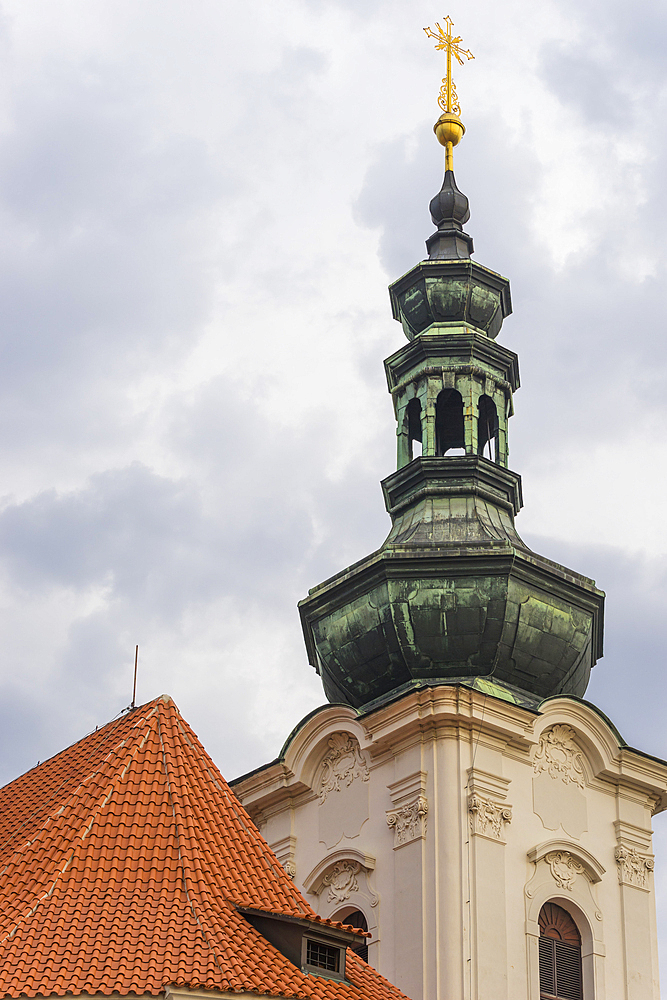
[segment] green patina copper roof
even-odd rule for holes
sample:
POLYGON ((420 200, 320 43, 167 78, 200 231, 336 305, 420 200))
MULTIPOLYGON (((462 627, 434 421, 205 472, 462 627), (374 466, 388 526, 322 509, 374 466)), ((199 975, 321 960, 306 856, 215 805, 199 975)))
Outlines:
POLYGON ((397 421, 397 469, 382 484, 393 527, 380 549, 312 590, 299 605, 309 660, 321 676, 327 697, 365 712, 412 689, 426 685, 460 683, 532 710, 552 694, 584 695, 592 666, 602 653, 604 595, 591 580, 529 550, 515 529, 514 519, 522 504, 521 478, 508 467, 508 424, 519 379, 517 355, 495 341, 504 319, 512 312, 508 280, 471 260, 472 241, 461 229, 468 216, 467 202, 447 170, 434 221, 439 230, 427 243, 431 255, 390 286, 392 310, 410 342, 384 362, 397 421))

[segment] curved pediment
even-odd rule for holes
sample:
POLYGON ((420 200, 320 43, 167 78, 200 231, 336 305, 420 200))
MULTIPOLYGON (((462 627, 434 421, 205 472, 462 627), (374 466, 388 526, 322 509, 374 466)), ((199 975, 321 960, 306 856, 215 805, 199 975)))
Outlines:
POLYGON ((566 724, 572 731, 570 737, 576 748, 583 756, 589 780, 607 769, 616 770, 619 753, 624 744, 620 735, 600 712, 586 702, 564 696, 558 696, 543 702, 540 708, 540 718, 536 734, 540 740, 547 731, 566 724))
POLYGON ((593 855, 581 846, 564 839, 555 838, 544 842, 528 851, 527 855, 530 861, 536 864, 543 860, 553 868, 557 866, 569 867, 575 873, 578 865, 593 883, 600 882, 606 870, 593 855))
POLYGON ((286 766, 296 779, 316 790, 319 768, 330 747, 329 740, 338 733, 348 733, 357 745, 363 747, 365 740, 365 734, 358 722, 356 712, 348 707, 340 705, 330 705, 318 709, 297 726, 288 739, 281 754, 286 766))
POLYGON ((338 865, 349 863, 358 866, 357 870, 364 869, 367 873, 375 869, 376 861, 374 857, 359 850, 347 847, 329 854, 313 868, 303 881, 304 888, 308 893, 319 894, 326 883, 326 879, 338 865))

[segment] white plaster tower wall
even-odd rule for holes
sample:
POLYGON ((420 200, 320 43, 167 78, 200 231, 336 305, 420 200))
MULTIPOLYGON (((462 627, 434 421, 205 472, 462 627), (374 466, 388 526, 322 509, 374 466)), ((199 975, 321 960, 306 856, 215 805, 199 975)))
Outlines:
POLYGON ((651 834, 652 815, 667 805, 667 765, 624 746, 609 723, 588 704, 569 697, 550 699, 536 712, 463 685, 420 689, 359 718, 353 709, 333 705, 320 710, 297 731, 281 760, 235 783, 234 789, 294 879, 322 915, 342 918, 356 909, 364 912, 370 932, 369 961, 415 1000, 466 1000, 539 999, 539 913, 545 902, 554 902, 570 913, 581 935, 584 1000, 655 1000, 659 996, 651 834))

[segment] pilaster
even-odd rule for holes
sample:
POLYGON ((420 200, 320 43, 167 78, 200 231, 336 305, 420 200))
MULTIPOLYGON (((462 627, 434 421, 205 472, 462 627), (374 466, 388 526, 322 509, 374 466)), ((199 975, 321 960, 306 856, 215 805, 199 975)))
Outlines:
POLYGON ((396 934, 394 941, 396 983, 412 996, 423 996, 425 974, 423 950, 424 936, 426 932, 424 896, 425 853, 424 848, 427 830, 429 804, 426 795, 426 772, 419 770, 387 785, 393 807, 386 812, 386 822, 393 835, 394 917, 396 928, 401 927, 401 932, 396 934))
POLYGON ((628 1000, 653 1000, 659 998, 659 985, 654 976, 657 969, 657 956, 654 952, 655 944, 652 925, 652 916, 655 906, 653 898, 653 879, 654 859, 651 850, 651 832, 622 820, 614 822, 617 844, 614 853, 617 871, 623 927, 623 948, 626 973, 624 997, 628 1000))
POLYGON ((512 809, 506 800, 510 781, 500 776, 472 767, 468 769, 467 800, 469 833, 468 842, 470 861, 470 898, 472 930, 472 967, 474 982, 473 996, 481 1000, 504 1000, 508 995, 507 917, 505 855, 507 830, 512 819, 512 809))

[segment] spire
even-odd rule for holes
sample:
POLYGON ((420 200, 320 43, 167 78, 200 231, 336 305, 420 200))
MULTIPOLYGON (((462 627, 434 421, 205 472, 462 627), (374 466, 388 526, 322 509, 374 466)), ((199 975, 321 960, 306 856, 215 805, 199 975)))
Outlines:
POLYGON ((472 52, 461 47, 462 38, 452 34, 453 22, 448 15, 445 19, 446 31, 436 22, 436 31, 430 28, 423 28, 427 36, 436 39, 436 49, 445 51, 447 58, 447 73, 442 82, 438 103, 443 113, 433 127, 439 142, 445 149, 445 174, 441 190, 430 202, 431 217, 438 230, 426 242, 430 259, 467 259, 473 252, 473 242, 471 237, 463 232, 463 225, 470 217, 468 199, 458 188, 455 181, 453 167, 453 149, 463 138, 465 127, 460 118, 461 110, 452 74, 452 55, 460 65, 464 64, 463 58, 474 59, 472 52))

